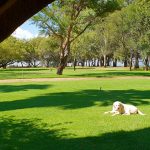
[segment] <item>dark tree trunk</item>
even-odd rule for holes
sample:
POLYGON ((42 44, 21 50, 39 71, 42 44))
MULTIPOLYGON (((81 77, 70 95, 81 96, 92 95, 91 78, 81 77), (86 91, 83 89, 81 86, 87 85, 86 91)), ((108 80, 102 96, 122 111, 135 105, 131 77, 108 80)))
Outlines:
POLYGON ((70 51, 70 42, 69 41, 65 41, 64 45, 63 42, 61 46, 60 49, 61 47, 60 61, 60 62, 57 68, 57 75, 62 75, 63 74, 63 70, 66 66, 67 65, 67 61, 70 51))
POLYGON ((31 65, 31 62, 28 62, 28 66, 30 69, 31 65))
POLYGON ((88 60, 88 66, 91 67, 90 62, 90 60, 88 60))
POLYGON ((95 60, 93 58, 92 62, 92 66, 95 67, 95 60))
POLYGON ((148 56, 147 56, 144 61, 145 66, 145 70, 148 71, 149 69, 149 65, 148 56))
POLYGON ((6 69, 7 65, 8 64, 3 64, 2 67, 4 69, 6 69))
POLYGON ((6 69, 6 66, 3 66, 3 69, 6 69))
POLYGON ((97 67, 99 67, 100 60, 98 58, 97 63, 97 67))
POLYGON ((87 59, 85 62, 85 66, 87 67, 87 59))
POLYGON ((104 57, 102 56, 100 60, 100 66, 103 67, 104 65, 104 57))
POLYGON ((128 66, 128 62, 126 58, 124 61, 124 67, 127 67, 128 66))
POLYGON ((135 69, 139 68, 139 62, 138 57, 139 59, 137 51, 135 54, 135 58, 134 69, 135 69))
POLYGON ((132 58, 133 60, 133 55, 131 53, 129 64, 129 68, 131 72, 132 68, 132 60, 133 62, 132 58))
POLYGON ((117 67, 117 59, 114 59, 113 62, 113 67, 117 67))
POLYGON ((84 67, 85 61, 85 60, 84 58, 81 62, 81 66, 84 67))
POLYGON ((63 69, 66 67, 68 55, 65 56, 60 58, 60 62, 58 68, 57 69, 57 73, 58 75, 62 75, 63 73, 63 69))
POLYGON ((46 62, 46 66, 47 68, 50 67, 50 62, 47 58, 46 62))
POLYGON ((74 59, 73 65, 74 69, 74 72, 76 70, 76 66, 77 62, 75 58, 74 59))
POLYGON ((129 69, 131 72, 132 68, 132 55, 129 62, 129 69))
POLYGON ((109 66, 110 66, 110 60, 109 56, 106 56, 106 65, 109 66))

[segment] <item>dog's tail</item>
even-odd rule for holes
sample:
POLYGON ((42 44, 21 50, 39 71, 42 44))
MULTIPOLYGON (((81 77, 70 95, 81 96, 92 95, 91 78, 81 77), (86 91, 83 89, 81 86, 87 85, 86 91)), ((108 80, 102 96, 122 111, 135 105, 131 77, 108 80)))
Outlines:
POLYGON ((142 113, 139 109, 137 113, 141 115, 147 115, 143 113, 142 113))

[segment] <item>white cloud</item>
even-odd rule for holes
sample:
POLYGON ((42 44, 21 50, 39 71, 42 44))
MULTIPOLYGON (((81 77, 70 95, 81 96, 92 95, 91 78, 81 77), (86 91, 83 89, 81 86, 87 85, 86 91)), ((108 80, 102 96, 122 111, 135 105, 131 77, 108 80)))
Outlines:
POLYGON ((20 39, 30 39, 35 37, 38 35, 33 35, 32 33, 27 30, 21 29, 23 28, 18 27, 12 34, 12 36, 13 36, 20 39))

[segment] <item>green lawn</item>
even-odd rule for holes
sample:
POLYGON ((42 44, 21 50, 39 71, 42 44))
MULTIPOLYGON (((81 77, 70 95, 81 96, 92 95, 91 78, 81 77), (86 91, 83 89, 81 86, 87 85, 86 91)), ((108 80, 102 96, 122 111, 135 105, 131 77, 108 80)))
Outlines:
POLYGON ((106 80, 99 78, 97 80, 69 81, 38 82, 22 83, 0 84, 0 150, 130 150, 128 149, 137 150, 150 150, 150 106, 149 108, 150 100, 150 79, 119 79, 111 78, 106 80), (115 100, 119 100, 125 103, 135 104, 141 111, 148 115, 143 116, 138 115, 124 116, 112 116, 102 114, 106 111, 111 110, 112 104, 115 100), (100 86, 103 89, 100 91, 100 86))
POLYGON ((135 76, 150 77, 150 71, 136 70, 138 71, 129 71, 128 68, 105 68, 107 69, 101 68, 81 68, 81 67, 74 71, 73 68, 68 68, 64 69, 64 71, 63 75, 60 76, 56 75, 56 70, 54 67, 53 69, 49 68, 50 69, 42 68, 28 68, 12 69, 14 68, 6 69, 0 69, 0 79, 15 79, 20 78, 18 79, 31 78, 57 78, 64 77, 62 78, 74 77, 78 78, 79 77, 95 77, 99 78, 104 77, 129 76, 135 76))

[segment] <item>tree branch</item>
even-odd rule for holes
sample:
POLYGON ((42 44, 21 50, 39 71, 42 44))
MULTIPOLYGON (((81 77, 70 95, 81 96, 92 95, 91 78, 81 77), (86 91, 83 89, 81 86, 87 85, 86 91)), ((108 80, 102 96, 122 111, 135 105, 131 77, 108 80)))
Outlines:
POLYGON ((46 22, 44 22, 45 24, 52 33, 56 36, 62 39, 63 37, 63 36, 55 32, 50 25, 46 22))
POLYGON ((92 21, 90 21, 81 32, 70 41, 70 43, 74 41, 76 39, 83 33, 84 33, 87 28, 91 25, 92 21))

